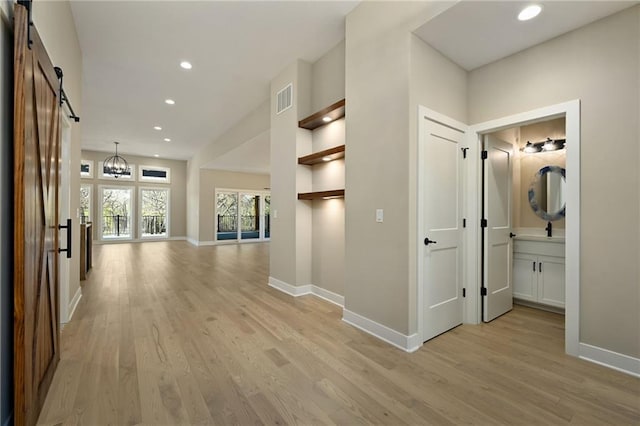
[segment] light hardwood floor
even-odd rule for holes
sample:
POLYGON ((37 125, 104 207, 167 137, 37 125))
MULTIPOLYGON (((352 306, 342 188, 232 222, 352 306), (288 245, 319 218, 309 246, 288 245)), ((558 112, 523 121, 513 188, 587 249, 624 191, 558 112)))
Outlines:
POLYGON ((251 244, 196 248, 183 241, 95 246, 94 269, 85 285, 83 297, 71 322, 62 331, 62 358, 40 418, 40 424, 146 424, 150 425, 175 424, 438 424, 549 424, 640 424, 640 380, 563 354, 563 318, 558 315, 521 307, 487 325, 463 325, 430 341, 414 354, 407 354, 341 322, 341 308, 311 296, 293 298, 268 287, 268 244, 251 244))

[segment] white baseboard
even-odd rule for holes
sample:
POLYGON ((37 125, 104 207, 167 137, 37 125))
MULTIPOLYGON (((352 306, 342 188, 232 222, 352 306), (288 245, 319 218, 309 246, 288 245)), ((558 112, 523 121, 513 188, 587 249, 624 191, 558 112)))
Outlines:
POLYGON ((579 358, 628 374, 636 377, 640 377, 640 359, 636 358, 584 343, 579 343, 579 358))
POLYGON ((311 294, 311 285, 294 286, 283 281, 277 279, 273 277, 269 277, 268 285, 289 295, 296 297, 304 295, 311 294))
POLYGON ((297 297, 305 295, 313 295, 327 301, 342 307, 344 306, 344 296, 338 294, 312 284, 300 286, 294 286, 270 276, 268 285, 285 293, 292 296, 297 297))
POLYGON ((408 336, 394 330, 388 327, 353 312, 343 309, 343 321, 369 334, 394 346, 406 352, 413 352, 420 348, 421 344, 419 336, 415 334, 408 336))
POLYGON ((69 302, 68 313, 69 311, 69 316, 68 321, 70 321, 73 315, 82 296, 81 287, 79 287, 71 301, 69 302))
POLYGON ((344 308, 344 296, 338 294, 317 286, 311 284, 311 293, 316 296, 344 308))
POLYGON ((195 239, 188 237, 187 236, 186 241, 195 246, 198 246, 198 241, 195 239))
POLYGON ((313 295, 335 304, 343 308, 343 321, 400 349, 407 352, 414 352, 422 346, 421 339, 417 333, 408 336, 398 332, 378 323, 348 310, 344 309, 344 296, 338 294, 317 286, 313 285, 294 286, 270 276, 268 285, 291 296, 296 297, 307 295, 313 295))

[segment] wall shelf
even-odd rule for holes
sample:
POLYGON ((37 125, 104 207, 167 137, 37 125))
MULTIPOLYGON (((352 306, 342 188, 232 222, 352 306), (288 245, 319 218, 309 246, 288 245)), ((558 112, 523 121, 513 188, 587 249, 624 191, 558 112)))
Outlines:
POLYGON ((340 190, 320 191, 305 193, 298 193, 298 200, 311 200, 329 198, 344 198, 345 190, 343 189, 338 189, 340 190))
POLYGON ((317 164, 331 161, 339 159, 344 158, 345 154, 345 145, 341 145, 336 147, 331 148, 298 158, 298 164, 311 166, 317 164))
POLYGON ((313 130, 345 116, 345 98, 299 121, 298 126, 309 130, 313 130), (331 121, 328 122, 322 121, 325 116, 331 117, 331 121))

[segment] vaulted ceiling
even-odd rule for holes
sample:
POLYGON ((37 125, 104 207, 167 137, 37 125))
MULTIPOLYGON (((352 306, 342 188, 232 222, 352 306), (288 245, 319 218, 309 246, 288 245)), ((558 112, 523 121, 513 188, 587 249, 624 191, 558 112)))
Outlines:
POLYGON ((82 148, 107 152, 113 149, 113 141, 120 141, 120 152, 148 156, 156 154, 164 158, 188 159, 204 145, 211 142, 268 98, 270 81, 287 65, 297 58, 313 62, 344 38, 345 15, 358 3, 351 1, 281 2, 276 1, 72 1, 72 8, 83 55, 83 85, 82 148), (180 62, 186 60, 192 63, 192 70, 181 69, 180 62), (174 99, 175 105, 165 104, 166 99, 174 99), (157 125, 163 130, 153 130, 157 125))
MULTIPOLYGON (((357 1, 71 1, 83 55, 83 149, 112 151, 114 141, 120 141, 120 152, 145 156, 157 155, 164 158, 189 159, 204 145, 210 143, 268 98, 270 81, 287 65, 298 58, 313 62, 344 38, 345 16, 357 5, 357 1), (180 62, 187 60, 194 66, 189 70, 181 69, 180 62), (165 104, 166 99, 174 99, 175 105, 165 104)), ((540 43, 638 3, 638 1, 539 1, 544 8, 539 17, 523 23, 516 19, 517 14, 529 1, 460 1, 416 30, 415 34, 468 71, 540 43)), ((263 133, 208 165, 209 168, 267 172, 269 167, 268 135, 263 133)))

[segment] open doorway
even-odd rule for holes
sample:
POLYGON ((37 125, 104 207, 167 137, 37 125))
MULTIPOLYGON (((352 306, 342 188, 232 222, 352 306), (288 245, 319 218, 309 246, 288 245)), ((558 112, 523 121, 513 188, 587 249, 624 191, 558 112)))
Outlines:
MULTIPOLYGON (((518 283, 517 288, 511 287, 520 303, 535 303, 537 307, 559 310, 564 303, 565 321, 565 352, 578 357, 579 343, 579 258, 580 200, 580 102, 576 100, 539 109, 471 126, 468 143, 471 148, 477 148, 477 170, 470 184, 480 195, 486 190, 482 167, 483 148, 488 136, 507 135, 517 127, 520 133, 517 149, 526 148, 527 141, 522 136, 522 132, 551 132, 552 128, 560 132, 564 121, 564 142, 566 147, 564 160, 559 158, 561 150, 553 156, 558 165, 550 164, 538 168, 530 182, 522 180, 523 165, 528 171, 540 162, 550 161, 550 155, 535 157, 525 163, 514 161, 512 164, 520 167, 520 182, 508 188, 508 198, 516 200, 512 191, 522 191, 522 187, 526 186, 526 196, 518 196, 520 203, 509 203, 509 209, 515 206, 514 213, 518 214, 518 234, 511 229, 509 233, 515 234, 516 242, 509 252, 503 253, 514 257, 504 262, 502 275, 514 275, 518 283), (562 198, 567 207, 558 207, 546 214, 541 213, 543 176, 558 171, 560 178, 550 177, 543 182, 547 187, 555 182, 562 181, 562 168, 566 182, 562 188, 562 198), (554 232, 548 225, 552 216, 563 219, 563 223, 557 222, 554 232), (529 222, 529 208, 544 222, 529 222), (559 287, 559 281, 564 281, 564 288, 559 287), (539 229, 539 224, 547 224, 539 229), (532 223, 537 226, 525 226, 532 223), (564 264, 558 260, 564 258, 564 264), (561 230, 564 226, 564 236, 561 230)), ((492 292, 491 284, 487 283, 488 265, 495 261, 485 257, 489 227, 484 216, 488 207, 483 197, 469 192, 470 216, 477 215, 478 231, 475 237, 476 241, 470 245, 471 254, 469 263, 470 279, 467 284, 471 289, 472 298, 467 302, 475 305, 477 322, 491 319, 484 315, 484 309, 491 304, 492 292), (482 259, 475 268, 473 259, 482 259)), ((547 197, 544 202, 546 208, 551 209, 557 201, 547 197)), ((529 140, 532 146, 539 142, 540 153, 544 148, 544 140, 529 140)), ((549 133, 549 138, 555 141, 563 139, 556 134, 549 133)), ((509 210, 509 220, 515 216, 509 210)), ((510 171, 508 177, 512 180, 514 176, 510 171)))
POLYGON ((482 310, 484 321, 489 321, 511 309, 512 303, 563 314, 565 305, 565 248, 566 138, 565 117, 560 117, 545 121, 510 128, 484 135, 483 151, 489 153, 483 161, 483 218, 488 218, 488 224, 483 233, 483 253, 484 263, 483 284, 491 295, 502 293, 502 300, 484 296, 482 310), (488 304, 492 300, 498 303, 488 304))
POLYGON ((268 241, 270 237, 270 205, 271 197, 269 192, 251 190, 217 189, 215 193, 215 229, 217 242, 239 242, 268 241))

